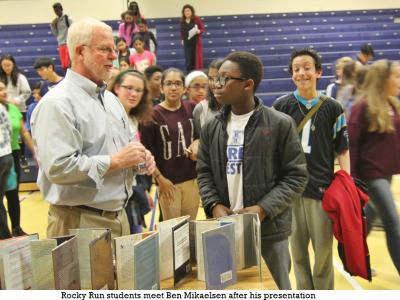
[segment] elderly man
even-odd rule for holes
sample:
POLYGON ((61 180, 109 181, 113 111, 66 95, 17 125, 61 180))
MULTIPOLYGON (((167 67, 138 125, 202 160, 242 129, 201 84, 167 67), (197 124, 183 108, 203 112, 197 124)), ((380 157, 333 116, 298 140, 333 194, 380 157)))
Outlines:
POLYGON ((86 19, 72 24, 69 30, 67 42, 71 58, 72 66, 67 72, 64 80, 46 94, 33 113, 31 125, 39 166, 38 184, 46 201, 50 202, 47 233, 48 237, 66 234, 70 228, 102 227, 111 229, 114 237, 129 234, 129 224, 123 207, 131 194, 134 171, 134 167, 145 165, 149 175, 155 170, 154 158, 139 142, 133 142, 128 120, 124 109, 116 97, 105 89, 104 81, 110 77, 113 66, 113 60, 117 58, 111 27, 102 22, 92 19, 86 19))

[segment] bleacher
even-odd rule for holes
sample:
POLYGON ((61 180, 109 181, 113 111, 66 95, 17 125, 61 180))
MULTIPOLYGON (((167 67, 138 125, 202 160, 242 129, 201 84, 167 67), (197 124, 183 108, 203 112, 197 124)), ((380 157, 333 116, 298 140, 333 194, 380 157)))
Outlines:
MULTIPOLYGON (((393 60, 400 60, 400 24, 395 22, 396 17, 400 16, 399 9, 387 9, 383 10, 369 10, 293 13, 216 16, 206 16, 202 18, 206 28, 203 39, 204 63, 206 67, 214 58, 222 58, 232 51, 243 50, 252 52, 260 56, 265 66, 265 77, 259 87, 258 94, 266 104, 270 104, 277 97, 294 89, 287 68, 290 53, 296 48, 311 47, 317 50, 322 56, 324 72, 318 83, 318 89, 324 89, 333 78, 332 65, 336 59, 343 56, 354 55, 358 52, 362 44, 369 43, 375 48, 376 59, 385 58, 393 60)), ((50 31, 49 24, 33 24, 31 25, 14 25, 0 26, 0 54, 9 53, 15 56, 18 64, 28 77, 31 83, 40 79, 32 67, 35 57, 43 55, 54 57, 58 71, 60 65, 56 48, 57 44, 50 31)), ((172 66, 185 69, 183 49, 180 40, 180 29, 179 18, 148 19, 149 27, 156 28, 159 45, 159 50, 157 54, 158 63, 164 67, 172 66)), ((106 21, 117 31, 119 21, 106 21)))

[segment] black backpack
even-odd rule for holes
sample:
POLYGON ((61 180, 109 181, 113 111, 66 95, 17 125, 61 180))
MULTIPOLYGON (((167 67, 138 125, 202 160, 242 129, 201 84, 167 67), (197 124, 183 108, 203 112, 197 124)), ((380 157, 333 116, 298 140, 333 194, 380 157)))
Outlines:
MULTIPOLYGON (((70 26, 68 15, 64 15, 65 17, 65 22, 68 29, 70 26)), ((54 24, 56 29, 57 29, 57 23, 54 24)))
POLYGON ((68 15, 65 15, 65 21, 68 29, 70 26, 68 15))

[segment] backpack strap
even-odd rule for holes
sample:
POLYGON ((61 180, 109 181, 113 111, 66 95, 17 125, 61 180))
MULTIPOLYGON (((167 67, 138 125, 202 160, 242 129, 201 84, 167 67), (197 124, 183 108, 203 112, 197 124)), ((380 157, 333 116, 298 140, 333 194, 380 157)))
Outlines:
POLYGON ((67 26, 68 29, 70 26, 68 15, 65 15, 65 22, 67 26))
POLYGON ((316 105, 310 110, 297 127, 297 131, 299 134, 305 125, 312 117, 317 111, 323 103, 328 98, 324 95, 321 95, 316 105))

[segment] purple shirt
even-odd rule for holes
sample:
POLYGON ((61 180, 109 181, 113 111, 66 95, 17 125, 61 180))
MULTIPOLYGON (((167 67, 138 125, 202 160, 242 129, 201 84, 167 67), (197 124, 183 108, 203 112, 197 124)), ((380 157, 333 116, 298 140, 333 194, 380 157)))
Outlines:
POLYGON ((400 117, 393 107, 391 112, 394 128, 394 132, 388 133, 368 132, 367 104, 365 100, 354 104, 352 108, 348 125, 350 144, 351 172, 353 176, 363 179, 369 180, 381 178, 385 178, 392 175, 400 173, 400 117))
POLYGON ((196 174, 195 167, 197 163, 186 157, 184 148, 188 148, 193 141, 199 137, 195 131, 192 112, 196 104, 190 101, 182 101, 181 107, 175 111, 170 111, 164 108, 160 105, 155 106, 153 112, 153 122, 149 125, 141 127, 141 140, 144 146, 151 151, 154 156, 158 168, 164 177, 168 178, 174 184, 190 180, 196 178, 196 174))

